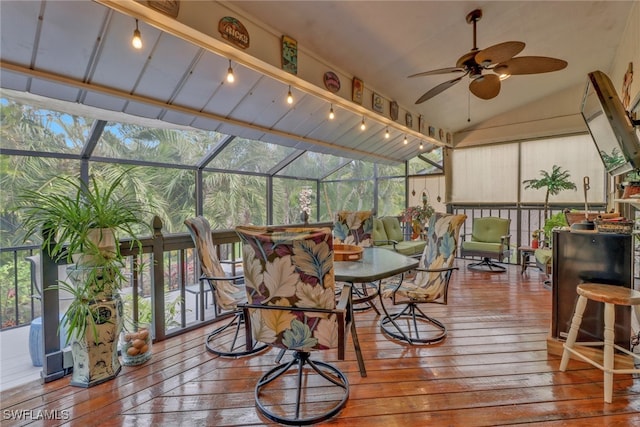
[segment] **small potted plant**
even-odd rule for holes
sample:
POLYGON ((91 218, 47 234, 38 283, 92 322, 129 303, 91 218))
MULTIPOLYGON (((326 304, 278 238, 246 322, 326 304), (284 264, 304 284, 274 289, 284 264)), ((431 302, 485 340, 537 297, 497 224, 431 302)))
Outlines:
POLYGON ((115 377, 120 371, 117 349, 118 337, 122 327, 122 302, 119 291, 124 280, 124 257, 121 253, 116 234, 121 233, 131 236, 131 245, 142 246, 135 233, 139 229, 152 229, 145 219, 149 213, 144 203, 136 198, 134 193, 126 192, 123 185, 130 170, 126 170, 112 179, 92 176, 88 183, 73 177, 56 177, 47 189, 26 190, 18 197, 19 203, 18 209, 24 214, 22 222, 28 237, 42 233, 42 249, 55 261, 74 265, 68 268, 69 276, 73 283, 60 282, 55 287, 69 292, 74 297, 62 320, 62 324, 66 327, 68 342, 71 342, 74 366, 71 384, 86 387, 95 385, 115 377))
POLYGON ((420 233, 431 216, 434 212, 434 208, 428 203, 428 198, 426 192, 422 192, 422 206, 414 206, 406 208, 401 214, 405 223, 411 224, 412 228, 412 239, 415 239, 419 237, 420 233))
POLYGON ((539 230, 535 230, 532 232, 531 247, 535 249, 539 248, 539 239, 541 230, 537 229, 539 230))

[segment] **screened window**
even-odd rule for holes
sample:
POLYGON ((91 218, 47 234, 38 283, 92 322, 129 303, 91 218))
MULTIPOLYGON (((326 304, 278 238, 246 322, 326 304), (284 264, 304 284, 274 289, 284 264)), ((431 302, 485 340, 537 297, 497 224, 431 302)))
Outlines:
POLYGON ((517 200, 519 184, 518 173, 518 143, 512 143, 452 150, 452 201, 456 203, 513 203, 517 200))
POLYGON ((235 138, 206 166, 209 168, 243 171, 261 173, 266 173, 276 165, 296 150, 292 148, 253 140, 249 140, 242 138, 235 138))
POLYGON ((238 225, 265 225, 267 221, 266 211, 267 201, 267 178, 263 176, 247 175, 232 173, 205 172, 203 174, 203 214, 210 222, 212 229, 230 229, 238 225))
POLYGON ((80 154, 94 121, 93 119, 78 116, 25 104, 8 97, 2 97, 0 101, 2 123, 0 137, 0 146, 4 149, 9 149, 51 153, 80 154))
MULTIPOLYGON (((570 181, 576 185, 577 191, 565 190, 556 195, 550 196, 550 202, 568 203, 573 202, 584 202, 583 177, 589 177, 590 190, 588 192, 588 200, 595 203, 605 203, 605 170, 596 148, 589 134, 573 136, 523 142, 521 146, 522 160, 522 180, 542 178, 541 170, 551 173, 553 166, 557 165, 570 174, 570 181)), ((525 189, 521 182, 521 202, 526 203, 544 203, 546 189, 525 189)))
POLYGON ((158 128, 152 128, 126 123, 109 123, 105 128, 94 151, 94 155, 102 157, 146 161, 176 165, 194 165, 214 146, 226 135, 213 132, 194 130, 158 128))
POLYGON ((305 178, 319 179, 326 176, 351 161, 351 159, 321 153, 306 151, 305 153, 293 161, 276 174, 276 175, 305 178))

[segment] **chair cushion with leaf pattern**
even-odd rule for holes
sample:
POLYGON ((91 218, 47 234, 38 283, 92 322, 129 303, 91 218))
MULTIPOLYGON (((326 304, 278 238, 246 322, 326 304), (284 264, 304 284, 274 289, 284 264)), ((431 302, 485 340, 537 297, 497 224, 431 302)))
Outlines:
MULTIPOLYGON (((227 276, 216 254, 215 247, 213 244, 210 225, 207 219, 201 215, 184 221, 190 233, 196 247, 196 251, 199 258, 202 272, 204 276, 221 278, 227 276)), ((222 281, 218 280, 211 284, 215 291, 217 304, 224 310, 232 310, 236 308, 238 303, 245 301, 245 295, 242 289, 236 286, 230 281, 222 281)))
POLYGON ((306 351, 338 347, 338 324, 334 314, 320 313, 303 310, 309 308, 334 309, 336 305, 335 298, 335 284, 333 264, 333 242, 331 230, 327 228, 304 228, 252 227, 244 226, 235 228, 243 243, 243 260, 248 304, 270 306, 278 306, 282 309, 271 309, 249 308, 253 335, 256 340, 279 348, 306 351))
MULTIPOLYGON (((452 267, 455 258, 458 245, 458 238, 460 229, 466 219, 466 215, 454 215, 443 213, 434 213, 430 218, 427 235, 427 244, 424 249, 420 263, 419 268, 434 269, 452 267)), ((396 303, 399 298, 404 297, 412 301, 433 301, 443 297, 447 283, 444 275, 440 272, 418 271, 412 280, 404 280, 395 293, 396 303)), ((391 281, 384 284, 381 291, 383 297, 392 297, 397 285, 391 281)))
POLYGON ((336 215, 334 223, 333 234, 335 244, 346 244, 364 247, 368 247, 372 246, 373 221, 373 216, 371 211, 339 211, 336 215))

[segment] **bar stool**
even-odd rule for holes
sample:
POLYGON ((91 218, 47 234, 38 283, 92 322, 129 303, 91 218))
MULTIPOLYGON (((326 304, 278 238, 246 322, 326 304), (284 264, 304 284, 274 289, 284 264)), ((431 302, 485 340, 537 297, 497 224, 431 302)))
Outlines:
POLYGON ((627 349, 614 344, 615 305, 631 306, 640 305, 640 292, 620 286, 608 285, 593 283, 584 283, 577 286, 578 299, 567 340, 564 345, 564 349, 560 366, 560 371, 566 370, 571 354, 596 367, 604 372, 604 400, 607 404, 612 402, 613 374, 640 374, 640 369, 614 369, 614 348, 640 361, 640 355, 634 354, 627 349), (604 342, 575 342, 580 327, 587 300, 591 300, 604 303, 604 342), (592 346, 604 346, 604 366, 575 349, 573 345, 592 346))

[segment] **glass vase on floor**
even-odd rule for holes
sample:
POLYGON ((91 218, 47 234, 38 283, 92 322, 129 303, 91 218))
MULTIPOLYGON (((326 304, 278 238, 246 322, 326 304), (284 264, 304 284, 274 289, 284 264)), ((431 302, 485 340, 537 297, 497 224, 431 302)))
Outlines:
POLYGON ((133 326, 133 331, 123 330, 120 337, 120 342, 122 358, 122 364, 126 366, 133 366, 143 364, 151 358, 152 336, 151 338, 150 324, 142 323, 133 326))

